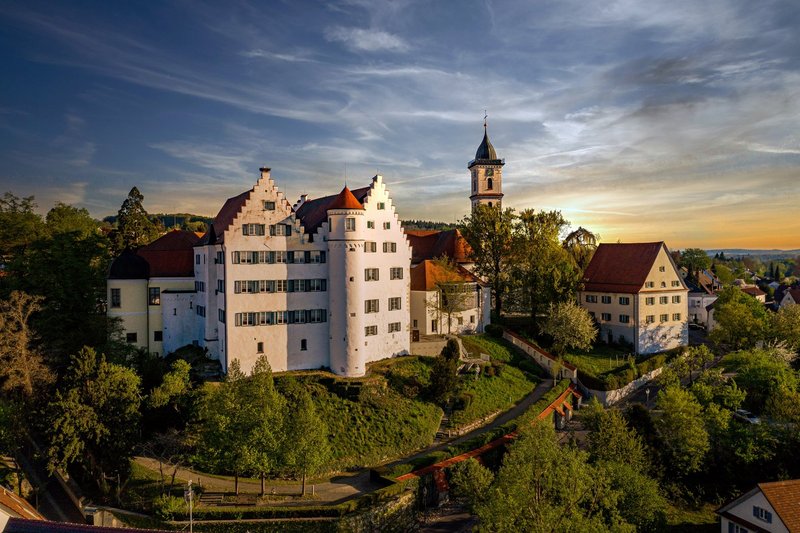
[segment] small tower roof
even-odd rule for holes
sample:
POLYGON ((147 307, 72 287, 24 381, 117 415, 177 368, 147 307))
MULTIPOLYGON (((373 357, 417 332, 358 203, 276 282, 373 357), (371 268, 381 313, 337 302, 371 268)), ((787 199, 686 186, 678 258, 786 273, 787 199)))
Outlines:
POLYGON ((363 205, 358 200, 349 189, 346 185, 335 199, 328 205, 328 210, 335 209, 364 209, 363 205))
POLYGON ((483 139, 476 152, 475 160, 497 160, 497 155, 495 149, 490 141, 488 137, 487 125, 484 122, 484 135, 483 139))

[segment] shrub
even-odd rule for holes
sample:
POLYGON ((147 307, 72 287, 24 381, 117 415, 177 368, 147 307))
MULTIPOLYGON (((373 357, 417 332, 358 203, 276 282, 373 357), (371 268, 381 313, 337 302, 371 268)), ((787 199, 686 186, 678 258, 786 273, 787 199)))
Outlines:
POLYGON ((483 367, 483 373, 488 377, 494 377, 496 373, 495 370, 494 366, 490 365, 487 365, 483 367))
POLYGON ((163 520, 171 520, 179 516, 182 516, 188 513, 188 504, 181 498, 168 495, 161 495, 154 499, 153 506, 154 514, 159 518, 163 520))

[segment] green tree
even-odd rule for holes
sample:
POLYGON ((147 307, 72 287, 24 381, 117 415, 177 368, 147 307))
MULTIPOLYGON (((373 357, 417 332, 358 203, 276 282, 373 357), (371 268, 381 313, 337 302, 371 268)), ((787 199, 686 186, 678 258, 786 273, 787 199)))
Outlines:
POLYGON ((560 234, 569 225, 559 211, 544 211, 536 212, 530 208, 520 212, 514 234, 514 258, 510 270, 519 297, 517 302, 530 314, 532 322, 536 323, 538 314, 544 311, 549 304, 568 300, 574 296, 581 273, 569 254, 561 244, 560 234))
POLYGON ((678 477, 684 477, 699 470, 702 466, 705 456, 709 449, 709 438, 701 416, 702 408, 692 394, 676 386, 672 386, 659 392, 656 402, 657 408, 662 411, 661 416, 654 421, 661 444, 661 451, 665 466, 678 477))
POLYGON ((586 268, 591 260, 597 247, 600 236, 582 227, 579 228, 571 232, 564 239, 562 245, 572 258, 579 271, 583 272, 586 268))
POLYGON ((306 476, 314 475, 321 472, 331 457, 331 452, 328 439, 328 428, 324 422, 317 413, 312 399, 305 389, 295 400, 291 409, 292 416, 287 419, 286 444, 283 455, 285 468, 295 475, 302 476, 302 496, 306 491, 306 476))
POLYGON ((36 206, 33 196, 22 198, 18 197, 7 191, 0 200, 0 262, 10 263, 14 256, 44 233, 44 225, 41 216, 35 213, 36 206))
POLYGON ((48 212, 45 219, 47 233, 52 236, 62 235, 68 233, 77 233, 81 238, 85 238, 98 232, 99 223, 91 217, 88 211, 84 208, 77 208, 61 202, 57 202, 55 206, 48 212))
POLYGON ((633 531, 633 527, 624 522, 616 506, 619 495, 609 487, 610 482, 604 471, 589 464, 585 453, 571 447, 561 447, 556 440, 553 426, 548 423, 538 423, 523 432, 510 448, 484 502, 477 505, 477 514, 480 520, 479 530, 497 532, 540 531, 558 532, 579 531, 633 531))
POLYGON ((698 280, 699 271, 709 268, 711 264, 711 260, 704 250, 697 248, 688 248, 681 253, 680 266, 686 267, 692 279, 698 280))
POLYGON ((725 265, 719 263, 714 266, 715 274, 721 283, 726 286, 732 284, 735 279, 734 275, 730 268, 725 265))
POLYGON ((600 462, 608 462, 625 463, 632 466, 637 471, 646 472, 649 466, 642 440, 633 429, 629 427, 621 412, 617 410, 603 410, 597 419, 596 426, 589 434, 589 452, 593 460, 600 462))
POLYGON ((60 389, 56 394, 49 413, 49 464, 51 469, 64 468, 71 463, 78 463, 92 476, 103 493, 108 494, 112 485, 117 489, 117 500, 122 486, 130 471, 130 459, 139 436, 140 402, 139 378, 132 370, 108 362, 91 348, 84 348, 72 359, 60 389))
POLYGON ((614 497, 614 511, 618 513, 625 522, 634 526, 636 531, 661 531, 666 520, 667 502, 661 493, 658 482, 632 463, 626 462, 623 456, 614 461, 602 461, 598 463, 597 468, 604 473, 604 477, 609 478, 609 488, 614 497))
POLYGON ((727 287, 720 292, 717 300, 714 305, 714 319, 718 326, 710 332, 710 337, 714 342, 727 344, 737 348, 744 348, 754 346, 757 341, 763 340, 766 334, 767 322, 767 313, 762 304, 736 287, 727 287))
POLYGON ((471 258, 474 262, 474 270, 477 275, 487 280, 492 288, 494 299, 494 314, 499 318, 503 309, 503 299, 508 288, 509 274, 509 265, 514 249, 514 241, 513 236, 516 217, 513 209, 508 208, 504 210, 498 204, 491 207, 484 205, 479 205, 466 217, 461 222, 461 230, 472 251, 471 258))
POLYGON ((795 352, 800 351, 800 305, 789 305, 779 309, 776 313, 770 315, 769 336, 775 341, 785 343, 786 347, 795 352))
POLYGON ((797 372, 793 370, 788 362, 775 350, 754 349, 754 350, 736 352, 727 356, 724 361, 726 369, 736 371, 735 380, 738 386, 747 393, 745 401, 748 408, 758 413, 762 411, 772 391, 789 390, 797 390, 799 380, 797 372))
POLYGON ((117 255, 126 249, 136 249, 151 242, 158 237, 158 227, 152 222, 143 206, 144 197, 137 188, 133 187, 122 204, 117 216, 117 228, 114 243, 117 255))
MULTIPOLYGON (((261 481, 261 496, 265 494, 265 479, 268 474, 279 466, 279 457, 282 452, 282 446, 286 446, 284 427, 286 423, 283 416, 286 409, 286 401, 275 389, 271 368, 266 355, 260 355, 255 364, 250 378, 245 384, 245 395, 250 404, 247 409, 252 415, 252 428, 251 435, 253 454, 250 470, 259 476, 261 481)), ((306 434, 299 437, 306 438, 306 434)))
POLYGON ((16 393, 26 402, 33 400, 36 392, 40 391, 54 380, 54 376, 45 363, 43 358, 36 348, 36 336, 30 326, 31 316, 41 309, 42 297, 32 296, 20 291, 13 291, 8 300, 0 300, 0 379, 3 391, 16 393))
POLYGON ((454 496, 465 499, 471 512, 475 512, 478 506, 485 502, 488 490, 491 485, 494 478, 492 471, 485 467, 473 458, 456 464, 452 469, 450 479, 450 484, 454 496))
POLYGON ((430 395, 435 401, 441 405, 448 403, 453 396, 457 393, 460 381, 458 374, 458 369, 460 354, 460 350, 457 343, 454 339, 449 339, 442 351, 439 357, 437 357, 432 368, 430 382, 429 386, 430 390, 430 395))
POLYGON ((168 408, 179 414, 181 409, 185 407, 188 402, 187 397, 192 393, 192 386, 190 376, 191 366, 186 360, 178 359, 172 363, 170 371, 165 374, 161 384, 154 388, 150 393, 147 400, 148 408, 155 409, 168 408))
POLYGON ((553 338, 552 350, 558 355, 564 355, 568 349, 573 348, 581 350, 590 349, 597 336, 597 331, 591 317, 586 310, 572 301, 550 303, 547 319, 541 325, 540 332, 553 338))

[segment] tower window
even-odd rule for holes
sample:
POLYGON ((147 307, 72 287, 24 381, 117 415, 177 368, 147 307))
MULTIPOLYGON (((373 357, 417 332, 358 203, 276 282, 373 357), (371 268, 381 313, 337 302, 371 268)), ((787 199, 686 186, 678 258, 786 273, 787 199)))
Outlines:
POLYGON ((345 221, 345 231, 355 231, 356 227, 356 222, 355 218, 346 218, 345 221))
POLYGON ((488 190, 492 190, 493 188, 493 178, 488 178, 487 181, 487 188, 488 190))
POLYGON ((301 339, 301 343, 300 348, 301 351, 306 351, 307 349, 307 339, 301 339))
POLYGON ((258 342, 257 345, 257 353, 263 353, 264 351, 264 343, 262 342, 258 342))
POLYGON ((492 207, 492 202, 488 202, 488 207, 492 208, 490 207, 492 207))

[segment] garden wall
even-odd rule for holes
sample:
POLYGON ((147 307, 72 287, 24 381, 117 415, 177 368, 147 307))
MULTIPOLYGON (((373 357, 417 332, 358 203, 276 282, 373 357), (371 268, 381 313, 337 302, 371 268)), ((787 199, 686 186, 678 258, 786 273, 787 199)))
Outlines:
POLYGON ((630 382, 626 385, 617 389, 604 391, 586 388, 589 394, 596 399, 603 405, 607 407, 616 403, 628 396, 630 394, 661 374, 663 367, 659 367, 630 382))
POLYGON ((577 368, 573 365, 565 361, 558 361, 556 357, 552 355, 509 330, 503 329, 503 338, 510 342, 528 355, 552 377, 554 365, 561 365, 558 375, 558 379, 569 379, 574 382, 577 382, 577 368))

